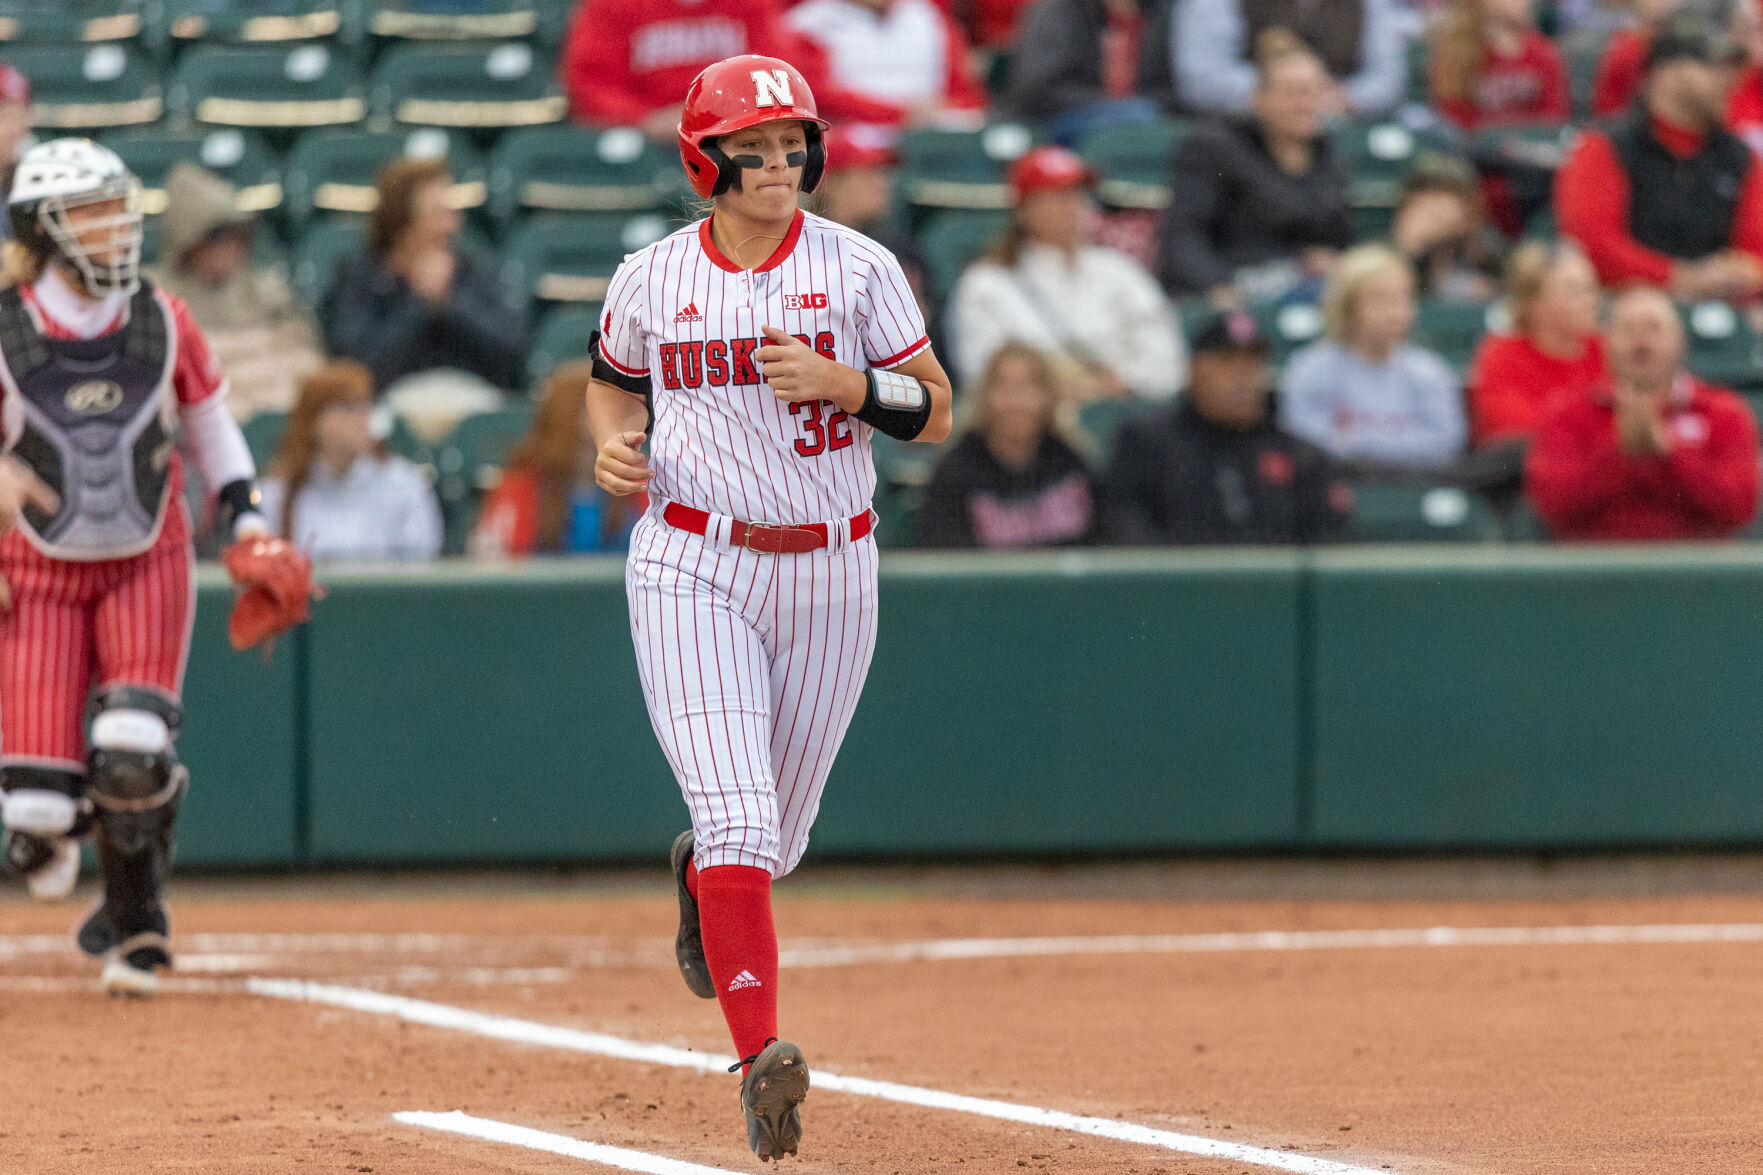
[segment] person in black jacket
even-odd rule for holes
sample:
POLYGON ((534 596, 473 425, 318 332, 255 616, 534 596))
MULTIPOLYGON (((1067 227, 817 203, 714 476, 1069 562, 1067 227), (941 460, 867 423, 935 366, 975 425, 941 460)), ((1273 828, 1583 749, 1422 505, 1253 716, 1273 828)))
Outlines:
POLYGON ((1152 121, 1160 115, 1158 92, 1173 87, 1168 77, 1169 0, 1036 0, 1024 13, 1009 71, 1009 85, 999 104, 1010 116, 1046 125, 1050 140, 1063 146, 1076 147, 1088 131, 1105 126, 1152 121))
POLYGON ((1325 454, 1277 428, 1271 412, 1266 344, 1250 314, 1229 310, 1207 323, 1192 340, 1191 387, 1173 406, 1127 423, 1120 432, 1103 487, 1106 538, 1116 544, 1276 544, 1326 541, 1344 537, 1351 503, 1350 489, 1334 477, 1325 454))
POLYGON ((1209 293, 1219 306, 1278 300, 1309 284, 1317 289, 1339 251, 1351 243, 1346 172, 1322 127, 1332 83, 1317 56, 1281 29, 1265 33, 1252 117, 1227 120, 1198 131, 1179 148, 1172 176, 1172 196, 1159 231, 1159 278, 1172 294, 1209 293))
POLYGON ((443 367, 472 374, 506 392, 523 387, 527 343, 521 316, 497 276, 454 243, 462 218, 447 200, 453 181, 443 160, 403 159, 387 164, 378 177, 379 202, 368 223, 366 251, 343 262, 319 309, 326 346, 335 355, 364 363, 382 389, 405 376, 443 367))
POLYGON ((919 546, 1015 549, 1078 544, 1092 540, 1097 512, 1090 477, 1082 457, 1053 430, 1057 393, 1045 355, 1023 343, 1007 343, 992 354, 976 392, 975 413, 965 431, 938 463, 928 487, 919 523, 919 546))

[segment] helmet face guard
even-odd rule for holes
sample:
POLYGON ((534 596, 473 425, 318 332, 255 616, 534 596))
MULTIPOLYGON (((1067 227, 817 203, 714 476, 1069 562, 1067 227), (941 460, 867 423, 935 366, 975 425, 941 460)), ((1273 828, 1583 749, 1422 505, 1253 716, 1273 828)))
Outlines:
POLYGON ((133 294, 140 287, 140 261, 143 239, 142 186, 131 174, 113 180, 89 192, 45 197, 36 203, 36 222, 61 257, 79 272, 89 293, 99 297, 115 294, 133 294), (120 200, 121 208, 110 215, 71 217, 72 210, 120 200))

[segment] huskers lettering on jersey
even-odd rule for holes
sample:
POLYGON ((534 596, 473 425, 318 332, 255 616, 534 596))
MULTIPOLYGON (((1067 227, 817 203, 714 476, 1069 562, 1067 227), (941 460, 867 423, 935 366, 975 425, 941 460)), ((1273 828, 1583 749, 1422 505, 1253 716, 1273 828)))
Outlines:
POLYGON ((656 497, 746 521, 796 524, 850 517, 867 508, 876 481, 870 455, 871 427, 851 419, 830 402, 786 403, 775 399, 756 354, 767 343, 763 328, 781 329, 828 358, 860 370, 894 368, 928 347, 922 315, 896 259, 884 248, 851 229, 799 212, 784 239, 763 263, 746 271, 723 256, 705 219, 627 258, 611 281, 602 328, 602 356, 629 375, 649 377, 655 418, 649 449, 656 497))

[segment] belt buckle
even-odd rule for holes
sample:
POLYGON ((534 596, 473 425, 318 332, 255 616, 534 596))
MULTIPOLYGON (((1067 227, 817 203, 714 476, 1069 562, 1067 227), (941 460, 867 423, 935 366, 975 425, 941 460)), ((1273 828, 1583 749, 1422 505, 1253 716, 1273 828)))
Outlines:
POLYGON ((743 548, 751 553, 776 554, 781 552, 764 546, 754 546, 755 539, 763 533, 767 534, 781 530, 782 528, 766 526, 760 524, 748 523, 742 544, 743 548))

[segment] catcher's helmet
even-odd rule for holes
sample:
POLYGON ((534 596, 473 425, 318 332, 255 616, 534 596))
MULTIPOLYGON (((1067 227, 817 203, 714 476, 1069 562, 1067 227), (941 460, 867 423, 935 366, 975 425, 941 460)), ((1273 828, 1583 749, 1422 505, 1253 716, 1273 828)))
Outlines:
POLYGON ((132 293, 139 287, 140 256, 143 233, 140 182, 113 151, 85 138, 60 138, 30 146, 18 160, 8 198, 8 210, 15 238, 36 254, 48 256, 59 254, 78 270, 91 294, 132 293), (70 208, 113 200, 123 201, 121 211, 100 221, 85 220, 81 228, 86 234, 104 234, 108 257, 100 261, 86 251, 66 214, 70 208))
POLYGON ((812 92, 801 72, 781 59, 749 53, 725 59, 706 67, 688 87, 678 133, 681 157, 693 190, 701 197, 713 197, 731 188, 739 169, 716 144, 716 138, 766 123, 787 120, 803 121, 808 148, 800 189, 810 193, 817 187, 824 171, 825 155, 822 133, 829 124, 818 115, 812 92))

